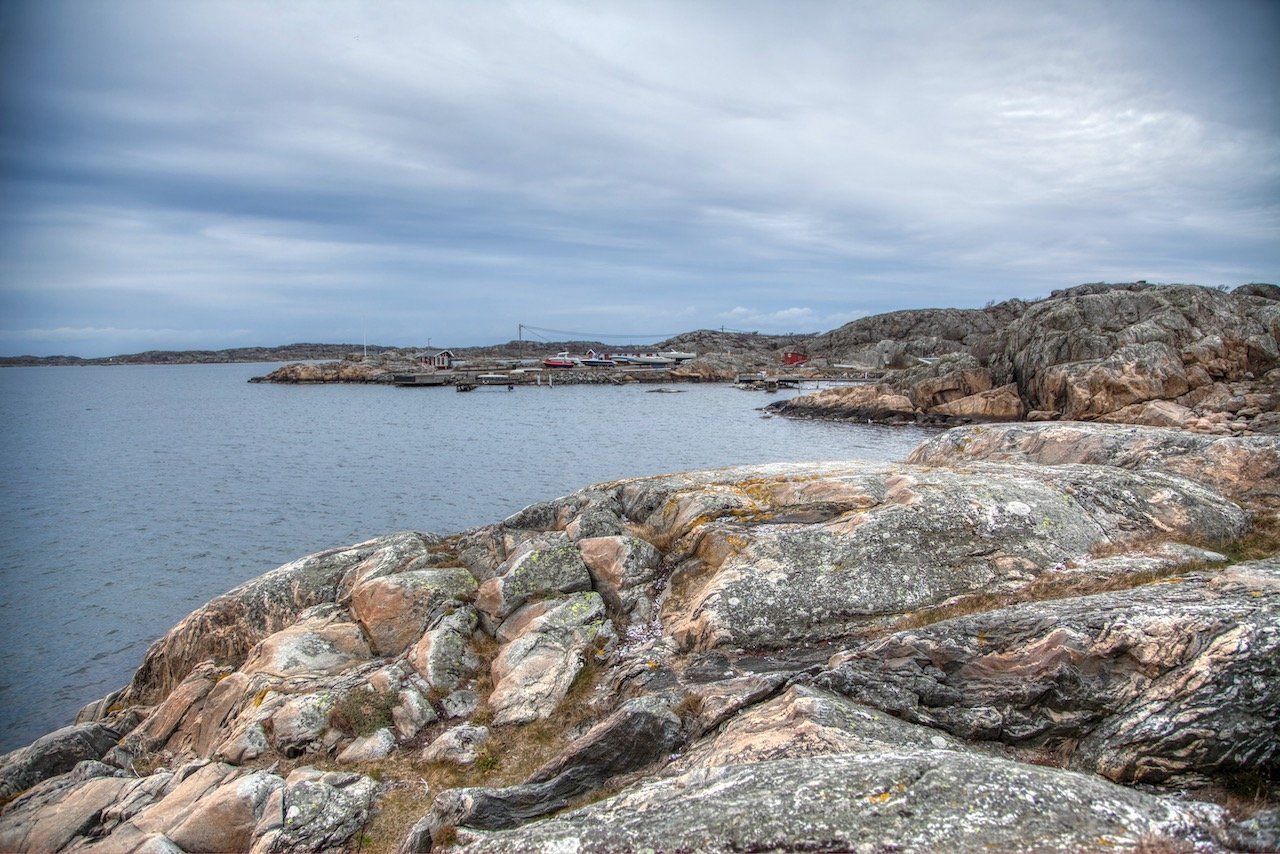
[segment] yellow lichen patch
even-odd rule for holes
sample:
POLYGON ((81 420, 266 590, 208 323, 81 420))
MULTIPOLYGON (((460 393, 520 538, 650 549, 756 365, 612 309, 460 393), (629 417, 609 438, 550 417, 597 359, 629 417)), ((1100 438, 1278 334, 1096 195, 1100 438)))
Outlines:
POLYGON ((883 804, 891 800, 893 796, 891 792, 884 792, 868 796, 867 801, 873 804, 883 804))
POLYGON ((751 543, 750 538, 739 531, 726 526, 718 526, 705 531, 699 539, 693 554, 712 572, 721 566, 731 557, 744 551, 751 543))
POLYGON ((803 489, 802 485, 823 480, 826 475, 816 474, 800 474, 746 479, 734 482, 733 486, 755 502, 768 506, 780 503, 789 503, 795 500, 795 496, 803 489))

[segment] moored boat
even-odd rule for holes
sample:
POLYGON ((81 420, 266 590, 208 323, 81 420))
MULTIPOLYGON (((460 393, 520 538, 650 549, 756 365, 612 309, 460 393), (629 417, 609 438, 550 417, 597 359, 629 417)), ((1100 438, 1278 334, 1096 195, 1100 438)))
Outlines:
POLYGON ((571 356, 566 352, 562 352, 553 356, 545 358, 542 363, 546 368, 573 368, 578 366, 579 362, 577 358, 571 356))
POLYGON ((668 366, 675 364, 675 360, 666 356, 655 353, 642 353, 638 354, 628 354, 628 358, 631 363, 649 366, 668 366))
POLYGON ((607 355, 598 353, 593 350, 588 350, 585 356, 577 357, 577 361, 583 366, 588 367, 614 367, 616 363, 607 355))

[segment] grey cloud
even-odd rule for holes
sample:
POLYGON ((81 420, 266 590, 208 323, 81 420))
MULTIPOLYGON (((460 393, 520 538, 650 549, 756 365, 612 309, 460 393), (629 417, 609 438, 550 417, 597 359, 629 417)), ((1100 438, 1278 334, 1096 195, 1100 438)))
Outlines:
POLYGON ((1273 4, 1123 3, 620 3, 186 4, 26 3, 0 20, 9 54, 0 89, 0 297, 6 346, 22 349, 21 328, 190 328, 194 343, 212 329, 249 329, 265 343, 343 334, 356 310, 374 320, 385 343, 415 343, 453 329, 461 344, 502 339, 519 323, 626 320, 608 307, 624 307, 638 322, 712 326, 733 305, 785 325, 788 308, 810 306, 815 320, 921 305, 976 305, 1093 279, 1160 278, 1211 283, 1277 279, 1280 263, 1280 113, 1272 84, 1280 13, 1273 4))

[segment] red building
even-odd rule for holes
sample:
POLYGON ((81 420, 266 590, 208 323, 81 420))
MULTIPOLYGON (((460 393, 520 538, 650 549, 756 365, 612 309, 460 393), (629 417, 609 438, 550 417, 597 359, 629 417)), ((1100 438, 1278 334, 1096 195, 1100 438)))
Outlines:
POLYGON ((804 364, 809 360, 809 355, 794 351, 783 353, 783 364, 786 366, 794 366, 804 364))

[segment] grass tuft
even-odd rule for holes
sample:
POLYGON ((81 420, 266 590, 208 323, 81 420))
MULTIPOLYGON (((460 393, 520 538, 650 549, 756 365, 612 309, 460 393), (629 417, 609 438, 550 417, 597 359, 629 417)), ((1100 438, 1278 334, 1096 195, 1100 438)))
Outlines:
POLYGON ((334 727, 346 733, 366 737, 381 728, 393 726, 392 712, 398 703, 398 696, 394 693, 384 693, 356 688, 341 697, 330 712, 329 723, 334 727))

